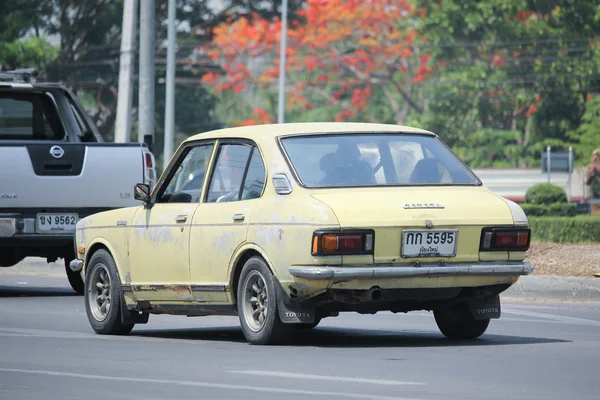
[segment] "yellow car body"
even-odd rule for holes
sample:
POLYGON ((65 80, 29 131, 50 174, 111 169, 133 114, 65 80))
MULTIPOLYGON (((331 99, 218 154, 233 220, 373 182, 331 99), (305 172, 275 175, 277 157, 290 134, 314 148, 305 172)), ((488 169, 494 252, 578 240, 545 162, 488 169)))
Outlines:
MULTIPOLYGON (((122 323, 145 323, 148 314, 159 313, 186 315, 236 315, 241 313, 237 297, 241 270, 251 257, 263 259, 273 277, 277 300, 270 308, 284 325, 315 325, 322 318, 336 315, 341 311, 361 312, 431 310, 453 304, 459 299, 497 299, 490 303, 480 303, 476 312, 486 313, 486 307, 499 308, 497 296, 524 275, 533 272, 533 266, 524 262, 527 245, 516 250, 482 251, 483 228, 523 229, 529 235, 527 218, 519 206, 493 193, 480 183, 465 185, 387 185, 316 187, 304 184, 281 140, 295 137, 373 134, 422 136, 430 140, 440 140, 434 133, 398 125, 349 123, 302 123, 254 126, 224 129, 192 136, 181 144, 146 202, 138 206, 99 213, 78 221, 75 235, 78 259, 71 263, 72 270, 80 269, 86 282, 86 302, 98 305, 102 296, 120 296, 111 303, 120 307, 122 323), (237 194, 239 201, 207 200, 214 188, 228 184, 217 179, 221 150, 224 165, 234 165, 235 155, 225 153, 225 146, 246 151, 236 144, 253 147, 249 154, 259 153, 265 170, 263 187, 248 200, 237 194), (201 144, 207 176, 197 188, 199 195, 192 200, 186 195, 186 202, 173 202, 173 193, 167 202, 158 201, 161 191, 186 172, 190 148, 201 144), (408 247, 410 230, 430 238, 437 232, 455 240, 454 255, 403 255, 402 246, 408 247), (112 256, 118 281, 111 281, 117 292, 96 290, 105 282, 97 279, 92 286, 89 276, 90 260, 100 249, 112 256), (345 238, 334 232, 360 232, 350 238, 348 246, 369 246, 370 251, 344 254, 322 254, 317 251, 320 245, 337 246, 345 238), (314 232, 333 233, 327 240, 314 232)), ((249 158, 244 176, 247 180, 252 163, 249 158)), ((499 317, 499 310, 491 310, 492 318, 499 317)))

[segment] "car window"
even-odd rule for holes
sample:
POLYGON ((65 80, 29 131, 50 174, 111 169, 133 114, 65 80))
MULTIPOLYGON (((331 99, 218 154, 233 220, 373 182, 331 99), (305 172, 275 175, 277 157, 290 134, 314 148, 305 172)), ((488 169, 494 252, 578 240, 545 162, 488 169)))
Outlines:
POLYGON ((0 93, 0 140, 61 140, 65 138, 65 133, 55 106, 51 98, 41 93, 0 93))
POLYGON ((398 186, 403 185, 412 186, 432 184, 437 185, 477 185, 478 180, 439 139, 428 135, 368 133, 370 134, 298 136, 283 139, 282 144, 299 178, 305 186, 313 187, 360 186, 398 186))
POLYGON ((248 169, 244 183, 241 199, 244 200, 258 198, 261 196, 265 183, 265 177, 266 173, 263 161, 257 148, 253 147, 252 156, 249 164, 248 169))
POLYGON ((204 180, 214 145, 212 144, 194 146, 187 153, 180 164, 176 167, 175 173, 171 175, 170 180, 167 184, 166 189, 160 198, 159 202, 163 203, 167 202, 172 203, 194 203, 199 201, 204 180))
POLYGON ((220 147, 216 163, 212 173, 209 189, 206 200, 206 203, 235 201, 239 200, 241 187, 249 156, 250 156, 251 147, 247 145, 237 144, 225 144, 220 147))

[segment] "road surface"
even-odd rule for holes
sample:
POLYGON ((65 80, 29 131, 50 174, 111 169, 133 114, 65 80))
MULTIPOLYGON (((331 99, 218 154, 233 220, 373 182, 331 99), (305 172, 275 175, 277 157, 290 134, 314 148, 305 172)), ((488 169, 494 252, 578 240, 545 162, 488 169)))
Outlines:
POLYGON ((151 316, 149 324, 136 326, 127 337, 96 336, 89 326, 83 306, 83 298, 73 293, 56 265, 51 275, 43 276, 7 269, 0 272, 0 398, 8 400, 33 399, 139 400, 168 399, 418 399, 422 400, 509 399, 599 399, 598 382, 600 359, 600 305, 588 305, 503 302, 503 318, 491 322, 488 332, 478 340, 455 343, 442 338, 430 313, 360 315, 344 314, 338 318, 325 319, 316 329, 297 338, 295 345, 262 347, 247 345, 235 317, 191 317, 151 316))

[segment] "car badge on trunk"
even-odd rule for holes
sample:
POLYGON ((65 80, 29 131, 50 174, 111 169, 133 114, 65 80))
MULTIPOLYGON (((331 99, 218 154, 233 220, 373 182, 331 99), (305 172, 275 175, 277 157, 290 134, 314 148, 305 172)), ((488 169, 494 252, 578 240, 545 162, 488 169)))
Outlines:
POLYGON ((439 208, 443 209, 444 207, 445 206, 439 203, 406 203, 404 206, 405 209, 410 209, 431 208, 439 208))
POLYGON ((64 150, 59 146, 55 145, 51 147, 49 152, 53 157, 58 159, 63 157, 64 153, 64 150))

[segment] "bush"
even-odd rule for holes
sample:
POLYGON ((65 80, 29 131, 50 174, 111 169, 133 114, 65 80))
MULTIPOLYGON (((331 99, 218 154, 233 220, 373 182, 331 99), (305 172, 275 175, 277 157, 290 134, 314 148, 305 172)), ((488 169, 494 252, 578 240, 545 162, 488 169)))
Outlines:
POLYGON ((574 203, 564 203, 542 204, 534 204, 524 203, 520 205, 523 210, 528 217, 531 216, 535 217, 546 216, 563 216, 567 217, 576 215, 577 205, 574 203))
POLYGON ((525 203, 536 204, 568 203, 567 196, 565 191, 560 187, 552 184, 546 183, 537 184, 529 188, 526 193, 525 199, 525 203))
POLYGON ((574 217, 530 217, 529 221, 532 232, 533 241, 544 242, 573 243, 579 243, 600 242, 600 217, 594 216, 578 216, 574 217))

